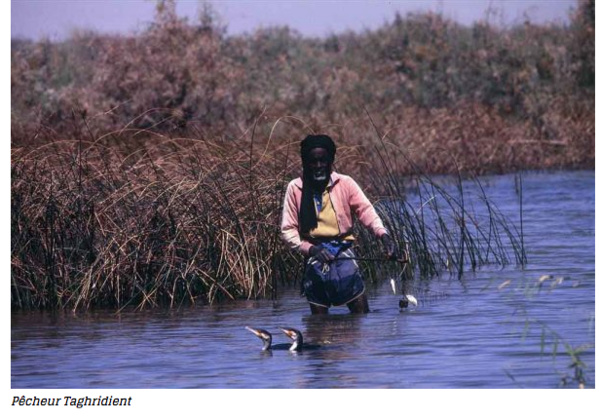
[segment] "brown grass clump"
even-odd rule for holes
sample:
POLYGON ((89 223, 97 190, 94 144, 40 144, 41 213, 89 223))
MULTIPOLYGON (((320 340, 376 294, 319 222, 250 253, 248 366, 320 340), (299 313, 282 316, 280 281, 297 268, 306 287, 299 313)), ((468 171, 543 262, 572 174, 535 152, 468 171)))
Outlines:
POLYGON ((278 167, 261 156, 248 156, 248 150, 234 149, 219 140, 209 141, 170 138, 154 135, 148 137, 146 145, 130 153, 110 144, 108 139, 100 139, 95 142, 59 141, 31 150, 13 149, 12 198, 12 300, 15 307, 80 307, 98 306, 121 307, 132 304, 140 307, 162 304, 176 305, 186 302, 272 296, 277 279, 284 274, 286 255, 278 249, 278 227, 283 173, 271 172, 278 167), (262 172, 268 163, 270 172, 266 178, 262 172))

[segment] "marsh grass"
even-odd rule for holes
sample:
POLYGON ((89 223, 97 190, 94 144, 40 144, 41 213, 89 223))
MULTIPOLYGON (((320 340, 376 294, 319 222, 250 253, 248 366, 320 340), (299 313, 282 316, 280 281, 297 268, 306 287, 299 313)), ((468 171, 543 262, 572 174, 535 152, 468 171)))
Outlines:
MULTIPOLYGON (((574 346, 561 334, 544 322, 529 315, 525 308, 520 308, 517 312, 524 320, 524 327, 521 334, 522 339, 526 339, 535 329, 540 331, 539 338, 540 354, 543 355, 549 354, 554 362, 560 362, 564 364, 557 372, 560 376, 558 386, 563 388, 574 386, 580 389, 584 389, 588 382, 588 373, 586 361, 595 347, 594 342, 585 343, 574 346)), ((538 290, 538 286, 534 288, 538 290)))
MULTIPOLYGON (((378 198, 377 207, 385 225, 389 228, 401 255, 405 255, 409 262, 405 264, 364 264, 369 277, 382 279, 400 277, 402 293, 410 293, 431 278, 445 272, 450 272, 460 280, 466 271, 475 271, 483 266, 512 264, 523 266, 526 262, 522 224, 517 228, 513 221, 507 219, 486 194, 483 186, 473 174, 468 174, 468 180, 477 186, 478 194, 466 196, 463 176, 456 161, 455 166, 455 175, 436 180, 424 172, 408 153, 400 149, 397 140, 381 134, 371 116, 366 112, 372 125, 374 136, 373 145, 377 158, 377 169, 369 172, 367 185, 372 186, 378 198), (411 168, 413 175, 409 177, 398 177, 399 169, 407 167, 411 168)), ((371 235, 360 228, 360 237, 365 239, 364 243, 358 242, 361 253, 373 257, 381 252, 371 235)))
MULTIPOLYGON (((122 308, 132 306, 139 308, 216 302, 221 300, 274 298, 279 284, 295 284, 301 276, 303 264, 300 257, 285 248, 279 238, 279 221, 284 192, 289 180, 299 174, 298 144, 283 137, 279 132, 304 132, 307 123, 296 117, 283 117, 273 122, 260 115, 242 138, 201 140, 168 136, 148 130, 124 129, 95 138, 87 131, 87 140, 55 140, 38 147, 12 147, 11 216, 12 308, 65 308, 83 310, 95 307, 122 308)), ((456 196, 422 173, 408 180, 398 177, 393 169, 406 164, 393 158, 392 143, 379 138, 378 155, 365 175, 358 172, 398 246, 409 258, 409 264, 364 264, 367 281, 373 284, 402 269, 404 279, 429 278, 447 270, 460 276, 466 270, 475 270, 483 264, 507 264, 513 255, 517 264, 526 260, 517 232, 486 199, 489 222, 483 225, 466 211, 460 177, 456 196), (419 196, 418 208, 405 198, 409 192, 419 196)), ((380 243, 368 233, 359 229, 357 247, 361 257, 381 258, 380 243)), ((338 165, 349 170, 361 150, 353 147, 340 147, 338 165)), ((87 127, 83 118, 79 126, 87 127)), ((407 155, 403 158, 413 166, 407 155)))
POLYGON ((244 154, 214 143, 184 139, 168 139, 155 135, 148 140, 148 146, 124 155, 118 147, 109 147, 101 142, 61 141, 29 151, 13 150, 12 197, 12 260, 13 276, 12 300, 15 307, 58 307, 87 308, 91 306, 123 307, 129 305, 141 307, 165 304, 172 306, 187 302, 271 296, 280 266, 284 266, 278 247, 278 212, 282 175, 275 173, 268 177, 258 177, 260 170, 253 167, 244 154))

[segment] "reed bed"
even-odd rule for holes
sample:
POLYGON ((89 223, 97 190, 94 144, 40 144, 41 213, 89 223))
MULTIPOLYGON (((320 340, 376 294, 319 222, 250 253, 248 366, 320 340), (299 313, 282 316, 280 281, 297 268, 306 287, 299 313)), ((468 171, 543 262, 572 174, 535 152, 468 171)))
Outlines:
POLYGON ((126 154, 101 142, 61 141, 29 151, 13 150, 12 193, 12 301, 14 307, 58 307, 87 308, 91 306, 123 307, 129 305, 141 307, 167 304, 171 306, 186 302, 270 296, 288 257, 278 249, 278 212, 283 176, 274 172, 263 178, 259 169, 248 167, 248 157, 216 143, 184 139, 167 139, 157 135, 151 139, 153 144, 126 154))
MULTIPOLYGON (((377 198, 377 208, 385 224, 389 228, 401 254, 409 260, 408 264, 369 264, 364 268, 374 278, 386 278, 399 276, 404 294, 415 288, 420 280, 427 281, 443 272, 452 272, 459 280, 466 271, 475 271, 486 265, 501 265, 514 264, 522 266, 526 263, 526 254, 523 237, 523 226, 505 217, 500 210, 487 196, 483 187, 472 172, 463 175, 456 160, 454 175, 436 180, 421 169, 409 153, 396 145, 401 142, 388 136, 383 136, 369 114, 374 136, 371 148, 376 156, 376 170, 370 170, 364 181, 377 198), (477 193, 466 196, 464 189, 465 175, 468 181, 477 185, 477 193), (411 176, 398 176, 407 167, 411 168, 411 176), (475 214, 474 208, 484 209, 475 214)), ((375 259, 379 251, 370 238, 365 244, 357 243, 366 259, 375 259)), ((369 237, 368 232, 360 228, 360 237, 369 237)))
MULTIPOLYGON (((306 125, 298 119, 288 118, 273 123, 259 119, 243 139, 231 140, 222 139, 205 140, 171 137, 148 131, 121 131, 90 140, 57 140, 35 148, 13 148, 11 198, 12 276, 11 299, 13 308, 67 308, 75 310, 103 307, 115 308, 210 303, 226 299, 273 298, 280 284, 294 284, 302 274, 301 257, 288 251, 279 240, 279 223, 283 196, 288 181, 299 174, 298 141, 284 140, 278 131, 302 131, 306 125), (270 132, 267 140, 255 141, 261 130, 270 132)), ((389 147, 381 142, 383 152, 369 173, 370 179, 363 178, 368 192, 376 202, 399 247, 410 255, 409 271, 404 271, 406 282, 417 272, 426 278, 448 269, 460 275, 469 263, 472 269, 483 264, 508 262, 508 254, 515 253, 517 262, 522 262, 524 251, 515 239, 510 250, 501 242, 499 232, 517 236, 517 230, 503 221, 498 210, 490 210, 491 227, 486 232, 466 213, 462 196, 453 197, 424 174, 416 177, 422 195, 427 187, 447 202, 448 208, 441 210, 437 204, 431 207, 436 219, 426 220, 406 202, 406 181, 397 179, 392 169, 401 163, 390 160, 389 147), (450 231, 446 217, 461 220, 461 229, 450 231)), ((379 244, 370 234, 361 231, 357 246, 365 257, 381 257, 379 244)), ((350 169, 360 148, 339 147, 338 170, 350 169)), ((380 268, 365 266, 368 281, 374 283, 383 278, 380 268)), ((400 269, 395 263, 387 270, 400 269)))

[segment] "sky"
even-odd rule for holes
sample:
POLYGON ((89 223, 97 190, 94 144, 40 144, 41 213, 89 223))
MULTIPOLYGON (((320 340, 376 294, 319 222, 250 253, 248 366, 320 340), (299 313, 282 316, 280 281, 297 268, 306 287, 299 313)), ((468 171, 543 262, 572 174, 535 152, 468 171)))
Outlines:
MULTIPOLYGON (((503 25, 519 24, 526 18, 535 23, 550 22, 567 22, 570 10, 575 8, 577 0, 353 0, 347 1, 333 0, 214 0, 209 2, 227 28, 227 33, 234 35, 252 31, 258 28, 284 24, 306 36, 324 36, 349 30, 360 31, 366 29, 374 29, 392 20, 398 11, 403 17, 408 13, 418 11, 432 11, 441 13, 446 17, 464 24, 483 19, 492 10, 492 23, 503 25)), ((129 33, 142 30, 152 21, 156 2, 149 0, 11 0, 11 37, 22 37, 36 40, 45 37, 55 40, 64 39, 76 29, 91 29, 104 33, 129 33)), ((177 13, 181 16, 187 16, 192 22, 196 21, 204 0, 178 0, 177 13)))

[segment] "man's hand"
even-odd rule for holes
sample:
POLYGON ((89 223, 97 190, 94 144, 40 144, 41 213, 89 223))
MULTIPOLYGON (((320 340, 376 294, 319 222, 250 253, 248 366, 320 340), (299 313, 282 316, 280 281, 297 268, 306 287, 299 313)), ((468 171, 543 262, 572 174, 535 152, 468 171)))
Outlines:
POLYGON ((309 250, 309 254, 311 257, 315 257, 317 260, 323 264, 327 263, 334 260, 334 256, 324 247, 321 245, 317 245, 319 246, 312 246, 309 250))
POLYGON ((381 238, 382 241, 385 248, 387 258, 390 259, 397 259, 397 253, 395 245, 392 239, 389 234, 384 234, 381 238))

